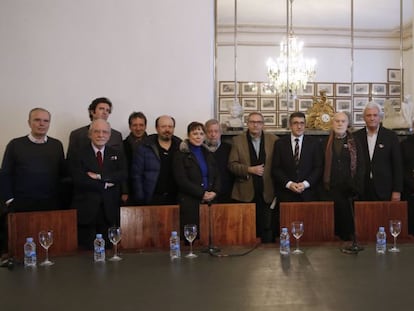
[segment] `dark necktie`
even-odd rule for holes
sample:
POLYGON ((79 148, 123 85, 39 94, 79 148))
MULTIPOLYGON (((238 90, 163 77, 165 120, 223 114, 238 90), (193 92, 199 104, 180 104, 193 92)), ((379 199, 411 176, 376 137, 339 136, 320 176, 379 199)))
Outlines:
POLYGON ((295 138, 295 142, 294 157, 295 162, 296 166, 299 164, 299 138, 295 138))
POLYGON ((101 151, 97 151, 96 155, 98 164, 101 169, 103 165, 102 151, 101 153, 101 151))

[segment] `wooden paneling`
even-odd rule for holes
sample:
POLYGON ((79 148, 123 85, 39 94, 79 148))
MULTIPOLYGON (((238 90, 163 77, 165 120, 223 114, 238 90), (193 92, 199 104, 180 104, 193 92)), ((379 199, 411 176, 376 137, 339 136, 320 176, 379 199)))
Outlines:
POLYGON ((54 256, 58 256, 71 254, 77 251, 77 215, 76 210, 71 210, 46 211, 38 212, 9 213, 8 217, 8 232, 9 254, 18 260, 23 260, 23 248, 26 238, 30 236, 34 238, 37 246, 37 251, 38 261, 42 261, 45 256, 45 252, 38 241, 38 233, 42 230, 53 230, 54 240, 53 244, 49 249, 49 257, 53 259, 54 256))
POLYGON ((402 220, 402 230, 398 238, 404 239, 408 238, 407 209, 407 201, 357 201, 355 204, 355 218, 356 232, 358 241, 376 241, 376 235, 379 226, 384 226, 387 234, 387 240, 391 241, 392 237, 389 231, 389 220, 394 219, 402 220))
POLYGON ((178 205, 166 205, 162 206, 129 206, 121 207, 121 220, 122 238, 120 244, 123 249, 133 249, 137 250, 141 249, 154 248, 166 249, 169 248, 169 239, 171 235, 171 231, 175 231, 179 232, 179 209, 178 205))
POLYGON ((214 204, 210 206, 204 204, 200 205, 200 243, 203 245, 209 245, 209 213, 211 213, 211 234, 212 244, 216 246, 239 245, 253 245, 257 242, 256 235, 255 203, 230 203, 228 204, 214 204))
POLYGON ((320 201, 316 202, 280 202, 280 227, 287 227, 290 233, 291 223, 294 221, 304 221, 304 233, 300 241, 316 242, 327 241, 332 241, 335 239, 334 230, 334 213, 333 202, 320 201))

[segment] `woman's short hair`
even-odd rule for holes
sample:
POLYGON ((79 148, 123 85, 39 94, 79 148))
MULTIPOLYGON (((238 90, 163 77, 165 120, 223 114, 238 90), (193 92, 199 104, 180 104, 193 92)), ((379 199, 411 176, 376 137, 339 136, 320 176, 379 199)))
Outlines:
POLYGON ((199 129, 200 129, 205 133, 206 131, 204 125, 202 123, 195 121, 194 121, 190 123, 187 128, 187 134, 189 134, 193 131, 199 129))

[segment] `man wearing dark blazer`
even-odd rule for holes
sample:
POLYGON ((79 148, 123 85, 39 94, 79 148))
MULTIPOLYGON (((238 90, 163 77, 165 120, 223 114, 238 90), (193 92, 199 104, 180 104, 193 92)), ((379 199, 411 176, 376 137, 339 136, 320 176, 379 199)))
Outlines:
POLYGON ((227 203, 232 202, 231 195, 232 190, 233 186, 233 182, 234 178, 228 167, 228 161, 231 149, 231 144, 221 141, 221 129, 219 121, 215 119, 210 119, 205 123, 206 135, 206 143, 209 149, 213 154, 217 165, 219 170, 221 187, 220 191, 217 195, 216 200, 219 203, 227 203))
MULTIPOLYGON (((90 125, 87 125, 74 130, 70 134, 67 153, 67 160, 69 161, 73 154, 78 152, 86 146, 90 145, 89 129, 90 125)), ((91 121, 95 120, 100 119, 107 121, 112 111, 113 104, 108 98, 104 97, 100 97, 93 100, 88 108, 89 117, 91 121)), ((111 129, 111 134, 107 145, 123 153, 124 153, 124 147, 121 133, 115 129, 111 129)), ((122 187, 123 196, 122 194, 122 200, 125 204, 128 199, 128 193, 129 191, 128 186, 126 181, 122 187)), ((69 189, 71 187, 66 187, 69 189)))
MULTIPOLYGON (((88 108, 89 117, 91 122, 97 119, 102 119, 107 121, 112 111, 112 103, 109 99, 104 97, 94 99, 88 108)), ((89 133, 89 129, 90 125, 87 125, 74 130, 70 134, 67 155, 68 160, 73 153, 82 148, 90 143, 89 133)), ((122 136, 120 132, 114 129, 111 129, 111 134, 107 145, 115 149, 119 150, 123 150, 123 145, 122 136)))
POLYGON ((305 127, 306 126, 304 113, 300 112, 293 112, 289 118, 289 123, 291 130, 291 134, 283 137, 275 143, 273 152, 272 171, 272 175, 277 199, 282 202, 289 201, 299 202, 304 201, 314 201, 318 199, 317 194, 318 186, 321 179, 323 167, 323 156, 319 141, 312 137, 304 135, 305 127))
POLYGON ((279 138, 277 136, 263 131, 264 125, 264 119, 262 114, 258 112, 251 112, 248 117, 248 128, 247 132, 234 137, 229 158, 229 169, 235 176, 232 194, 232 199, 242 202, 250 203, 251 202, 256 204, 256 235, 261 238, 263 243, 270 243, 274 241, 278 229, 275 222, 276 218, 275 210, 270 207, 274 197, 274 191, 271 178, 271 165, 274 142, 279 138))
POLYGON ((401 142, 401 147, 403 167, 403 182, 404 188, 403 192, 402 199, 407 201, 408 205, 408 233, 414 235, 414 155, 414 135, 411 135, 401 142))
POLYGON ((102 233, 109 245, 107 237, 108 228, 113 225, 119 226, 120 220, 121 188, 121 184, 127 179, 127 168, 123 153, 107 145, 111 134, 111 129, 109 123, 103 119, 99 119, 92 121, 89 130, 90 144, 85 146, 73 154, 69 161, 70 167, 70 172, 72 176, 74 185, 74 194, 71 207, 78 210, 78 238, 79 246, 86 249, 91 249, 96 233, 102 233))
POLYGON ((364 180, 365 190, 361 200, 374 201, 387 201, 391 200, 396 201, 400 200, 403 187, 403 181, 402 160, 399 142, 397 135, 392 131, 386 128, 381 125, 382 113, 381 106, 373 102, 369 102, 364 109, 363 115, 366 127, 355 132, 354 137, 360 142, 363 152, 363 160, 366 171, 364 180))

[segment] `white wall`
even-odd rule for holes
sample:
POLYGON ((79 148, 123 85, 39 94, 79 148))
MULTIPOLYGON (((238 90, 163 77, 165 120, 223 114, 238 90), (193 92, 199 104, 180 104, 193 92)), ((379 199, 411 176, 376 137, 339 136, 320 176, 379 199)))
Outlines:
POLYGON ((149 132, 154 132, 154 119, 161 114, 172 114, 177 120, 176 134, 184 137, 188 122, 195 120, 204 121, 213 116, 214 98, 213 66, 214 58, 214 1, 174 0, 154 0, 148 1, 126 0, 1 0, 0 5, 0 84, 1 108, 0 161, 8 140, 28 133, 27 114, 31 108, 38 106, 48 109, 53 114, 49 134, 61 140, 66 147, 70 130, 89 123, 87 108, 93 98, 107 96, 113 101, 114 109, 109 120, 113 127, 121 131, 125 137, 128 133, 127 118, 132 111, 142 111, 147 115, 149 132))

